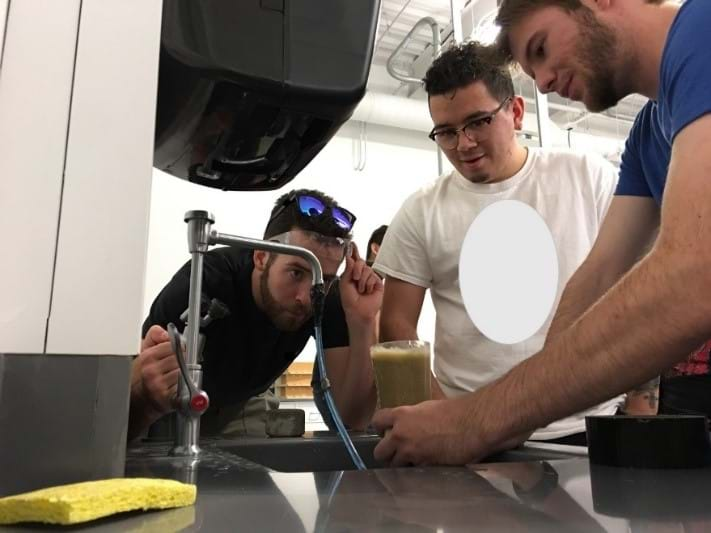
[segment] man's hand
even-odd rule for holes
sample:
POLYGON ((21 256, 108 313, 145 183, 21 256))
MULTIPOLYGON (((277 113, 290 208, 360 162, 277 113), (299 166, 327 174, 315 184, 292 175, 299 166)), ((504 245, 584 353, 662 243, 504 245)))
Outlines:
POLYGON ((382 305, 383 291, 383 284, 380 278, 365 262, 359 255, 356 246, 353 242, 351 255, 346 258, 346 267, 340 279, 340 296, 347 322, 361 324, 371 324, 375 319, 382 305))
POLYGON ((528 432, 504 441, 495 441, 483 432, 479 431, 477 424, 473 423, 469 415, 469 409, 472 404, 472 393, 458 398, 423 402, 418 405, 379 410, 374 415, 372 424, 384 437, 374 450, 374 458, 394 466, 442 464, 461 465, 478 461, 491 454, 516 447, 529 438, 532 432, 528 432))
POLYGON ((374 458, 394 466, 441 464, 463 465, 473 461, 477 457, 470 430, 465 423, 464 404, 458 399, 427 401, 414 406, 405 406, 392 409, 383 409, 375 413, 372 424, 384 437, 374 450, 374 458))
POLYGON ((660 376, 639 386, 627 393, 623 410, 624 414, 629 415, 653 416, 658 414, 660 386, 660 376))
POLYGON ((159 326, 155 325, 150 328, 142 342, 140 353, 133 363, 131 385, 131 399, 132 407, 137 407, 144 416, 155 419, 173 410, 180 372, 176 357, 172 349, 167 332, 159 326))

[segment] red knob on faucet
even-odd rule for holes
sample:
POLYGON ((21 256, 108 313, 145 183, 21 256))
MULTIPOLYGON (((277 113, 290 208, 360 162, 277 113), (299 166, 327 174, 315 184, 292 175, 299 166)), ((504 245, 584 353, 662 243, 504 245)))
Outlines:
POLYGON ((190 409, 194 412, 200 414, 204 412, 209 406, 209 399, 207 395, 204 391, 200 391, 199 393, 191 397, 190 402, 190 409))

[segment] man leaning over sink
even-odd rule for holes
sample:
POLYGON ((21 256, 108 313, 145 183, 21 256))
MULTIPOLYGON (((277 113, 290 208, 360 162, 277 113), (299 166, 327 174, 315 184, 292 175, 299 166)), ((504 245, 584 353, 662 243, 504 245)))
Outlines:
MULTIPOLYGON (((230 424, 233 413, 250 398, 265 391, 299 354, 313 332, 313 319, 310 299, 311 269, 306 260, 294 256, 230 247, 211 249, 204 257, 203 299, 217 299, 229 309, 228 315, 209 324, 204 331, 206 339, 202 354, 203 386, 210 398, 210 406, 202 418, 203 433, 220 435, 230 424)), ((277 200, 265 229, 264 239, 305 247, 314 253, 322 265, 327 292, 323 321, 325 361, 335 403, 346 425, 359 430, 366 426, 374 410, 376 397, 369 349, 376 339, 375 326, 382 299, 383 288, 381 280, 366 264, 351 241, 351 231, 356 217, 325 194, 312 190, 296 190, 284 195, 277 200), (341 275, 336 274, 345 259, 345 269, 341 275)), ((154 301, 143 327, 144 335, 141 351, 132 366, 129 439, 134 438, 157 420, 174 410, 180 371, 165 328, 170 321, 182 327, 181 315, 188 306, 190 263, 179 270, 154 301)))

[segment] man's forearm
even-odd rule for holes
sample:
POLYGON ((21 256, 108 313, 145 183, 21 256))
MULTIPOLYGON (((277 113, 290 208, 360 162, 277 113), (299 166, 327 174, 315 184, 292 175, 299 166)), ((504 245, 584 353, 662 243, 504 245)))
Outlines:
POLYGON ((549 344, 554 338, 573 324, 596 301, 612 286, 616 279, 610 276, 604 277, 599 270, 584 262, 570 279, 565 287, 547 335, 545 345, 549 344))
POLYGON ((346 425, 355 429, 364 429, 369 422, 375 409, 377 394, 374 379, 374 375, 370 353, 370 348, 377 340, 375 331, 376 323, 365 325, 348 325, 350 343, 347 364, 339 385, 333 389, 334 400, 346 425), (359 400, 365 397, 365 401, 359 400))
POLYGON ((143 388, 142 383, 141 368, 138 361, 135 357, 132 366, 130 385, 129 414, 127 436, 129 442, 136 438, 152 423, 150 414, 148 411, 146 402, 143 399, 143 388))
POLYGON ((708 293, 708 276, 701 262, 676 256, 668 244, 666 249, 652 252, 568 329, 554 338, 544 350, 520 364, 494 383, 477 391, 467 400, 472 407, 467 414, 470 424, 479 434, 473 438, 487 438, 486 431, 496 441, 542 426, 608 399, 658 375, 684 357, 709 336, 711 329, 711 311, 707 300, 698 296, 708 293))
POLYGON ((139 437, 141 433, 159 419, 162 415, 149 407, 145 402, 132 398, 130 403, 127 436, 127 441, 131 441, 139 437))
POLYGON ((395 320, 389 318, 380 322, 380 341, 383 342, 401 340, 417 340, 418 337, 416 324, 414 325, 402 320, 395 320))
POLYGON ((649 252, 656 239, 659 226, 659 210, 651 199, 632 199, 628 197, 617 197, 612 201, 616 208, 609 213, 596 243, 587 258, 576 271, 567 283, 547 335, 546 344, 573 324, 586 311, 636 263, 649 252), (619 235, 620 227, 627 231, 626 238, 621 240, 619 235), (613 231, 605 225, 614 224, 613 231))

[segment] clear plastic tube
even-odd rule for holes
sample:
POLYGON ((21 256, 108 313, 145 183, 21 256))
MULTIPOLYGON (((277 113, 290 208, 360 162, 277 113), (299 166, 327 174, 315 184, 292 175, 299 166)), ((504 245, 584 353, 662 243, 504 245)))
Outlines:
MULTIPOLYGON (((358 470, 366 470, 366 466, 357 451, 340 417, 329 387, 322 387, 326 403, 339 435, 345 446, 354 464, 358 470)), ((322 328, 320 324, 320 316, 315 319, 315 339, 317 351, 317 362, 321 377, 322 383, 328 383, 325 365, 322 335, 322 328)))

